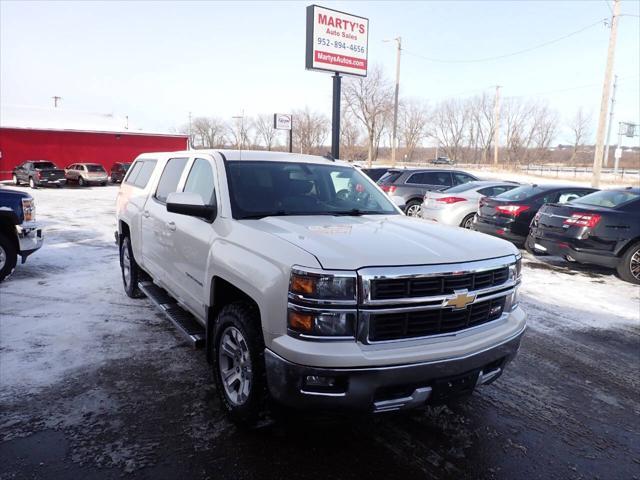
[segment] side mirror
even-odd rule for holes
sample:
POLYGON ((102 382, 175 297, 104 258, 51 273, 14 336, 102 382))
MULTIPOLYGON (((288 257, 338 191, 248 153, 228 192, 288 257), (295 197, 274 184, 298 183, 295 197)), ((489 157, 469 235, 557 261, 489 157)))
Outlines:
POLYGON ((210 222, 214 221, 217 215, 217 206, 215 203, 212 205, 205 205, 200 195, 195 193, 187 192, 173 192, 168 195, 166 205, 167 212, 202 218, 210 222))

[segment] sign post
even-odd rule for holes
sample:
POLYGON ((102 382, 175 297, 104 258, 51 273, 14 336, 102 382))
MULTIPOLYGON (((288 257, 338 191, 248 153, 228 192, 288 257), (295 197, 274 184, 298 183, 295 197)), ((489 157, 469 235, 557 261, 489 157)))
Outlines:
POLYGON ((274 113, 274 128, 280 130, 289 130, 289 153, 292 153, 292 114, 282 114, 274 113))
POLYGON ((368 60, 368 41, 369 21, 365 18, 311 4, 307 8, 306 53, 306 69, 333 73, 332 138, 331 154, 334 159, 339 159, 340 126, 341 74, 352 75, 366 77, 368 60))

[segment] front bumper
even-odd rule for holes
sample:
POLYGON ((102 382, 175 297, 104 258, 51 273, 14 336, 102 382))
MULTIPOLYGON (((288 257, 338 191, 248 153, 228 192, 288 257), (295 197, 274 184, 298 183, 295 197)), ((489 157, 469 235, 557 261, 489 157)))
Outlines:
POLYGON ((19 248, 19 253, 22 258, 22 263, 25 263, 27 257, 42 247, 44 236, 42 229, 35 226, 26 227, 24 226, 16 226, 19 248))
POLYGON ((430 403, 439 403, 459 394, 469 393, 478 385, 490 383, 500 375, 507 363, 516 356, 525 327, 516 333, 494 346, 463 356, 412 364, 388 366, 353 368, 322 368, 300 365, 286 360, 269 349, 265 349, 265 359, 268 385, 271 396, 280 403, 294 408, 341 409, 369 412, 379 412, 414 408, 430 403), (310 387, 305 383, 308 376, 334 378, 336 386, 330 390, 310 387))

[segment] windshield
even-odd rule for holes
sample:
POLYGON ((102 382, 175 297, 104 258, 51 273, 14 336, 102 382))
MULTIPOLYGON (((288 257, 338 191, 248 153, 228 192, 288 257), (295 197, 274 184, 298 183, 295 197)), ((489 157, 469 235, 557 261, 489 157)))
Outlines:
POLYGON ((526 199, 543 192, 547 190, 542 187, 535 185, 527 185, 525 186, 521 186, 500 194, 495 197, 496 199, 516 201, 526 199))
POLYGON ((397 214, 397 211, 386 195, 373 186, 360 171, 354 168, 341 166, 286 162, 246 161, 228 161, 227 168, 233 218, 258 218, 275 215, 330 215, 397 214))
POLYGON ((471 190, 478 187, 474 182, 470 182, 462 184, 444 190, 444 192, 449 193, 458 193, 466 191, 471 190))
POLYGON ((572 201, 569 203, 576 204, 614 208, 640 198, 640 194, 629 191, 609 190, 605 190, 601 191, 598 191, 572 201))
POLYGON ((86 165, 88 172, 105 172, 104 168, 100 165, 86 165))
POLYGON ((41 162, 34 162, 33 165, 35 169, 39 169, 58 168, 52 162, 48 162, 45 161, 41 162))

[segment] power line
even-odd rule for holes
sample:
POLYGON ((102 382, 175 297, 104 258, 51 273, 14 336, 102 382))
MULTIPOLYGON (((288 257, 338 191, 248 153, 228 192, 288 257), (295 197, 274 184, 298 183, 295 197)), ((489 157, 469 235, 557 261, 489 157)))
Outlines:
POLYGON ((405 53, 431 62, 448 63, 476 63, 501 59, 518 55, 542 48, 566 39, 583 32, 597 25, 598 25, 609 19, 603 18, 597 21, 570 33, 546 42, 521 50, 497 56, 473 59, 441 59, 423 56, 410 51, 404 50, 405 53))
POLYGON ((606 4, 611 14, 612 16, 613 14, 613 10, 609 2, 609 0, 603 0, 606 4))

